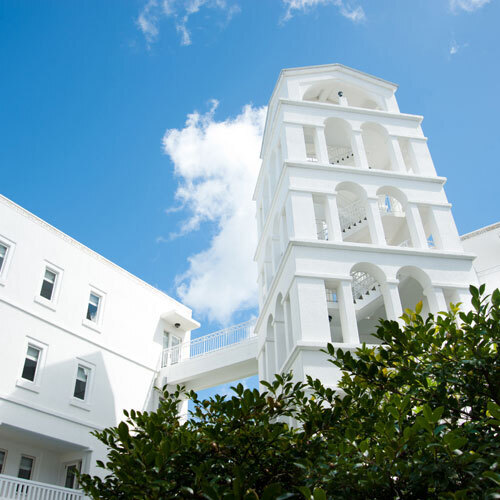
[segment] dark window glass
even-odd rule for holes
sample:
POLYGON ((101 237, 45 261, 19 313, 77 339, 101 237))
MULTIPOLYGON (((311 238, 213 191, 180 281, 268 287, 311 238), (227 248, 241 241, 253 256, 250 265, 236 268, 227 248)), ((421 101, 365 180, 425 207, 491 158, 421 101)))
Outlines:
POLYGON ((89 369, 80 365, 78 367, 77 374, 74 391, 74 397, 83 400, 85 399, 86 389, 88 378, 89 373, 89 369))
POLYGON ((89 299, 86 319, 95 322, 97 321, 97 316, 100 298, 100 297, 92 293, 91 292, 89 299))
POLYGON ((34 381, 38 362, 40 353, 40 350, 32 346, 28 346, 28 347, 22 374, 22 378, 30 381, 34 381))
POLYGON ((78 484, 77 482, 76 471, 80 471, 81 464, 80 462, 77 464, 72 464, 67 466, 66 469, 65 487, 74 489, 77 488, 78 484))
POLYGON ((1 272, 4 263, 7 251, 7 247, 4 247, 6 246, 0 244, 0 270, 1 272))
POLYGON ((48 300, 51 300, 54 288, 56 277, 55 273, 47 269, 45 272, 45 274, 40 293, 40 295, 48 300))
POLYGON ((31 479, 32 471, 33 469, 34 459, 30 457, 24 456, 22 456, 19 468, 18 477, 23 479, 27 479, 27 480, 31 479))
POLYGON ((2 473, 4 468, 5 459, 6 455, 6 452, 2 450, 0 450, 0 473, 2 473))

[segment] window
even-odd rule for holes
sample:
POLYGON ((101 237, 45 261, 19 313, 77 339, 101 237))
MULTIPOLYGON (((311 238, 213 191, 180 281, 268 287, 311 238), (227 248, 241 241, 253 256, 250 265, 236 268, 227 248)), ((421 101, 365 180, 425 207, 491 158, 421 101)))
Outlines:
POLYGON ((86 367, 79 364, 78 366, 73 396, 78 399, 84 401, 86 397, 88 381, 90 373, 90 368, 86 367))
POLYGON ((22 378, 29 381, 34 382, 38 364, 40 359, 41 349, 28 344, 27 352, 22 373, 22 378))
POLYGON ((6 259, 7 251, 8 250, 6 246, 2 244, 0 244, 0 273, 2 270, 3 266, 6 259))
POLYGON ((68 488, 74 489, 78 488, 78 483, 76 473, 81 471, 81 461, 77 461, 72 463, 65 466, 66 471, 65 482, 65 487, 68 488))
POLYGON ((0 450, 0 474, 3 473, 5 465, 6 457, 7 452, 4 450, 0 450))
POLYGON ((57 275, 58 274, 47 268, 45 271, 45 273, 40 293, 40 296, 48 300, 52 300, 57 275))
POLYGON ((34 464, 34 458, 28 456, 22 455, 19 467, 18 476, 20 478, 29 480, 29 478, 30 480, 32 475, 34 464))
POLYGON ((163 350, 170 349, 167 352, 168 359, 167 362, 169 364, 174 364, 179 362, 180 358, 180 350, 182 346, 181 344, 182 342, 181 338, 175 335, 170 334, 168 331, 164 331, 163 338, 163 350))
POLYGON ((97 323, 100 300, 100 296, 97 295, 91 291, 88 305, 86 319, 93 322, 97 323))

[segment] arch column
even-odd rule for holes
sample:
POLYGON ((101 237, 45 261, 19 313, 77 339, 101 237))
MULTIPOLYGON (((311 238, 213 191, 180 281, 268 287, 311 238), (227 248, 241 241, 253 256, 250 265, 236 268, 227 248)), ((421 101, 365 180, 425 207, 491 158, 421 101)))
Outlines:
POLYGON ((383 246, 387 244, 386 242, 385 235, 379 208, 379 202, 377 197, 371 197, 366 199, 366 213, 369 225, 369 228, 372 244, 379 245, 383 246))
MULTIPOLYGON (((258 371, 259 381, 263 380, 267 381, 266 365, 265 359, 266 357, 265 350, 265 345, 264 345, 258 356, 258 371)), ((260 387, 261 391, 265 390, 265 389, 261 384, 260 387)))
POLYGON ((284 320, 279 320, 275 319, 274 322, 275 342, 276 350, 276 371, 279 372, 287 356, 288 352, 286 338, 285 324, 284 320))
POLYGON ((354 155, 354 159, 356 167, 365 169, 369 168, 368 162, 362 136, 361 130, 352 130, 351 141, 351 147, 353 151, 354 155))
POLYGON ((391 157, 391 163, 394 171, 399 172, 406 172, 406 167, 400 146, 399 142, 397 137, 393 136, 388 136, 388 144, 391 157))
POLYGON ((315 149, 318 161, 318 162, 323 163, 329 163, 329 160, 327 146, 325 132, 325 126, 316 126, 314 129, 314 141, 315 149))
POLYGON ((307 341, 323 343, 325 344, 331 341, 326 294, 324 280, 319 278, 296 276, 293 281, 289 294, 290 294, 291 321, 294 332, 294 344, 299 341, 307 341))
POLYGON ((380 286, 384 301, 387 318, 389 320, 397 321, 398 323, 402 323, 401 317, 403 313, 401 301, 398 288, 399 280, 387 280, 386 282, 381 284, 380 286))
POLYGON ((418 248, 427 249, 428 247, 427 239, 418 207, 415 203, 407 203, 405 208, 405 212, 407 217, 408 227, 413 247, 418 248))
POLYGON ((282 129, 281 140, 283 157, 285 161, 292 161, 296 160, 301 161, 306 161, 306 152, 303 125, 292 123, 284 123, 282 129))
POLYGON ((288 197, 286 204, 286 216, 288 227, 288 235, 292 238, 308 239, 317 240, 317 236, 315 220, 314 206, 312 193, 304 192, 290 191, 288 197))
POLYGON ((346 279, 344 280, 340 280, 337 287, 337 292, 339 308, 341 326, 343 342, 350 344, 360 344, 359 335, 355 308, 352 295, 352 287, 351 285, 352 279, 346 279))
POLYGON ((428 301, 430 312, 435 315, 441 311, 447 311, 448 309, 444 293, 442 288, 431 285, 423 289, 423 293, 428 301))
POLYGON ((291 317, 290 300, 288 296, 283 303, 284 310, 286 339, 286 349, 288 354, 290 354, 294 347, 294 336, 292 322, 291 317))
POLYGON ((272 247, 272 263, 274 271, 275 272, 276 272, 280 263, 281 251, 280 244, 280 240, 278 236, 273 235, 271 249, 272 247))
POLYGON ((326 216, 326 220, 329 232, 328 236, 330 241, 342 242, 342 230, 340 224, 340 219, 337 202, 337 194, 328 194, 326 197, 326 211, 325 209, 326 216))

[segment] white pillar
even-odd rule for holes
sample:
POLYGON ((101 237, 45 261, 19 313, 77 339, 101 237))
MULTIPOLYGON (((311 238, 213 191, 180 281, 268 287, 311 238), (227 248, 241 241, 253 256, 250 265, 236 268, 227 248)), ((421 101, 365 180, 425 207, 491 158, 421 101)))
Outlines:
POLYGON ((291 317, 290 300, 288 296, 284 301, 283 305, 284 307, 285 327, 286 337, 286 350, 289 355, 292 351, 294 346, 294 340, 291 317))
POLYGON ((356 167, 365 169, 369 168, 368 162, 364 145, 362 137, 362 132, 359 130, 352 130, 351 143, 351 147, 353 151, 354 155, 354 159, 356 167))
POLYGON ((427 239, 418 207, 415 203, 408 203, 405 208, 405 212, 406 216, 411 239, 413 247, 416 248, 427 249, 428 247, 427 239))
POLYGON ((286 213, 288 225, 288 231, 290 238, 307 239, 317 239, 317 235, 314 208, 312 193, 306 192, 302 192, 290 191, 288 197, 286 205, 286 213))
POLYGON ((340 220, 336 198, 336 194, 328 194, 326 197, 326 201, 325 212, 328 229, 328 239, 331 241, 342 242, 342 230, 340 224, 340 220))
POLYGON ((329 163, 329 159, 325 134, 325 126, 316 126, 314 129, 314 141, 316 154, 318 162, 323 163, 329 163))
POLYGON ((383 246, 387 244, 386 242, 384 230, 380 213, 378 197, 373 198, 367 198, 366 203, 366 212, 372 244, 379 245, 383 246))
POLYGON ((283 212, 280 217, 280 251, 283 256, 288 244, 288 240, 286 216, 284 212, 283 212))
POLYGON ((277 371, 276 364, 276 348, 274 339, 267 338, 265 344, 265 357, 267 382, 272 382, 277 371))
POLYGON ((347 279, 340 281, 337 287, 337 292, 339 308, 341 326, 343 342, 350 344, 357 344, 360 342, 359 337, 356 314, 352 294, 351 279, 347 279))
POLYGON ((441 311, 447 311, 448 307, 446 301, 442 288, 430 285, 426 289, 422 290, 428 301, 430 312, 435 315, 441 311))
POLYGON ((406 167, 400 146, 398 138, 393 136, 388 136, 388 144, 391 156, 392 170, 398 172, 406 172, 406 167))
POLYGON ((388 320, 398 321, 400 323, 402 322, 400 318, 403 313, 398 287, 398 280, 388 281, 380 285, 381 291, 383 296, 386 313, 388 320))
POLYGON ((326 294, 324 282, 321 278, 295 277, 290 290, 290 298, 291 320, 294 331, 294 341, 301 340, 321 343, 325 345, 331 341, 326 294))
POLYGON ((284 320, 274 320, 275 341, 276 351, 276 366, 277 372, 280 372, 288 352, 286 344, 286 339, 285 324, 284 320))
POLYGON ((461 252, 463 249, 458 231, 450 207, 432 206, 431 209, 431 215, 433 218, 436 229, 438 234, 434 235, 433 236, 444 250, 456 251, 461 252))
MULTIPOLYGON (((258 356, 258 371, 259 381, 263 381, 261 380, 267 381, 268 379, 266 371, 266 360, 265 345, 264 345, 258 356)), ((262 391, 266 390, 261 384, 260 389, 262 391)))
POLYGON ((409 151, 418 174, 428 176, 437 176, 436 171, 428 148, 427 143, 425 138, 412 138, 408 140, 409 146, 409 151))
POLYGON ((304 133, 303 126, 299 124, 284 123, 282 131, 282 140, 283 156, 286 161, 306 161, 306 153, 304 133))

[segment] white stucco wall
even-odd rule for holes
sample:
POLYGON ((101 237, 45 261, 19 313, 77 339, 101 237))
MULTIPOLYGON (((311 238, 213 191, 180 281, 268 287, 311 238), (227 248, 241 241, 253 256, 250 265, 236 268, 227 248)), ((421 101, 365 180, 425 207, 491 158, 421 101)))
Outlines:
POLYGON ((174 310, 183 318, 191 318, 191 310, 55 229, 5 198, 0 197, 0 242, 10 248, 0 275, 0 448, 8 450, 6 472, 17 476, 20 453, 36 456, 35 479, 44 482, 54 482, 56 473, 59 482, 59 466, 47 465, 50 461, 61 461, 73 452, 86 457, 84 465, 95 473, 94 460, 102 457, 104 450, 89 431, 116 424, 123 416, 123 409, 149 409, 154 403, 153 391, 162 348, 164 329, 189 337, 182 326, 177 329, 161 317, 174 310), (37 342, 43 349, 35 383, 30 384, 20 380, 26 353, 27 342, 37 342), (73 398, 77 365, 85 362, 91 369, 87 400, 82 404, 73 398), (59 271, 55 300, 50 302, 39 300, 40 290, 46 264, 59 271), (91 289, 97 290, 103 297, 98 324, 84 321, 91 289), (35 437, 38 442, 38 446, 27 446, 35 437))
POLYGON ((462 244, 465 250, 477 256, 474 262, 474 267, 477 273, 479 282, 485 284, 487 293, 490 293, 497 288, 500 288, 500 222, 499 222, 462 236, 462 244))

